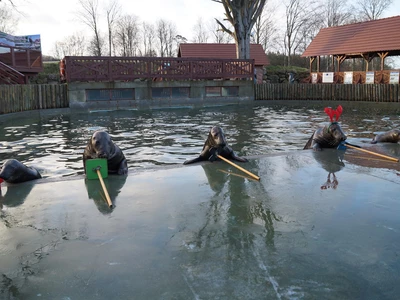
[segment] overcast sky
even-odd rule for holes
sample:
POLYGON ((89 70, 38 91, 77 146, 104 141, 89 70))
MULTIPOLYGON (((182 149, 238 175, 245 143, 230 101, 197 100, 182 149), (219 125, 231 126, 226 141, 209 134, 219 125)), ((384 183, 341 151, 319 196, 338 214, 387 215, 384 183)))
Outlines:
MULTIPOLYGON (((24 16, 20 16, 19 26, 13 35, 26 35, 41 34, 42 53, 46 55, 51 55, 56 41, 62 41, 63 38, 78 32, 86 33, 90 31, 76 18, 76 11, 81 8, 77 0, 13 0, 24 16)), ((160 19, 170 20, 176 24, 178 33, 191 40, 193 28, 200 17, 206 22, 214 18, 223 19, 223 12, 222 4, 214 2, 210 0, 119 0, 120 5, 124 14, 132 14, 138 16, 141 21, 146 21, 153 24, 160 19)), ((384 15, 386 17, 400 15, 400 0, 394 0, 394 2, 384 15)), ((283 12, 283 1, 274 0, 269 1, 278 1, 283 12)), ((99 3, 107 3, 107 0, 99 0, 99 3)), ((99 5, 100 9, 105 6, 99 5)))

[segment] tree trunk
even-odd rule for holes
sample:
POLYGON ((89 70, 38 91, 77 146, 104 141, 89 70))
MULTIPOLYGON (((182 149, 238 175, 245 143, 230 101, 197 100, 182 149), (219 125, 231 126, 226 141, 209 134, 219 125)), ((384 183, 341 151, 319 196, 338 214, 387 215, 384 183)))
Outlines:
POLYGON ((251 31, 257 19, 261 14, 265 4, 266 0, 234 0, 230 1, 226 0, 212 0, 212 1, 221 3, 224 7, 227 20, 233 26, 234 30, 232 31, 218 20, 216 20, 221 27, 222 30, 232 36, 236 43, 237 59, 250 59, 250 51, 251 31))

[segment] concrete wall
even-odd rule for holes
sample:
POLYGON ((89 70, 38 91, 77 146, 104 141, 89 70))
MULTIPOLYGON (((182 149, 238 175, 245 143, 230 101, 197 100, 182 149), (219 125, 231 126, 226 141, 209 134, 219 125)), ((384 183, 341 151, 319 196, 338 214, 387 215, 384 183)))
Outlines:
POLYGON ((101 109, 108 108, 112 109, 119 108, 145 108, 169 106, 197 106, 227 104, 236 104, 241 102, 254 100, 254 82, 251 80, 212 80, 206 81, 201 80, 197 81, 161 81, 157 82, 153 81, 115 82, 94 82, 72 83, 68 83, 68 95, 70 108, 97 109, 101 109), (87 101, 86 96, 86 90, 91 89, 120 89, 122 88, 128 89, 133 88, 135 91, 135 99, 123 100, 101 101, 87 101), (165 87, 185 87, 189 88, 190 92, 189 98, 174 98, 170 97, 164 98, 152 98, 152 88, 162 88, 165 87), (231 87, 236 86, 239 88, 238 97, 206 97, 206 87, 231 87))

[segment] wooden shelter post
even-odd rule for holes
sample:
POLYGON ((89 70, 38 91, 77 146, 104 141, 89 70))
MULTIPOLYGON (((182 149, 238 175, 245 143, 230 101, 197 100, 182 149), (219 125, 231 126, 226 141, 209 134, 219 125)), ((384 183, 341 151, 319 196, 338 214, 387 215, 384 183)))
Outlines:
POLYGON ((312 66, 315 59, 315 57, 310 57, 310 73, 312 73, 312 66))
POLYGON ((338 55, 334 56, 336 57, 338 67, 337 68, 337 72, 340 72, 340 67, 343 62, 346 58, 346 55, 338 55))
POLYGON ((390 53, 388 52, 380 52, 382 53, 378 53, 378 55, 381 59, 380 68, 382 72, 384 69, 384 61, 387 56, 390 53))
POLYGON ((362 58, 365 60, 366 64, 366 72, 368 72, 369 68, 369 64, 376 55, 375 56, 375 52, 374 54, 366 53, 361 53, 362 58))

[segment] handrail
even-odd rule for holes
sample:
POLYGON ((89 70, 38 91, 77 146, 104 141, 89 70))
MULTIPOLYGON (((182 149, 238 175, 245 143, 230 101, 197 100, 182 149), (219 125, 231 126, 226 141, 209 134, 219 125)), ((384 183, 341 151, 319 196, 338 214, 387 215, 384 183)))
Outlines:
POLYGON ((1 62, 0 63, 0 83, 7 84, 25 84, 26 82, 26 76, 13 68, 1 62))
POLYGON ((252 79, 254 75, 254 60, 238 59, 223 59, 217 58, 213 59, 197 58, 149 57, 101 57, 79 56, 66 56, 63 60, 62 68, 65 69, 65 78, 67 82, 88 81, 130 81, 138 79, 143 80, 187 80, 210 79, 235 79, 248 78, 252 79))

